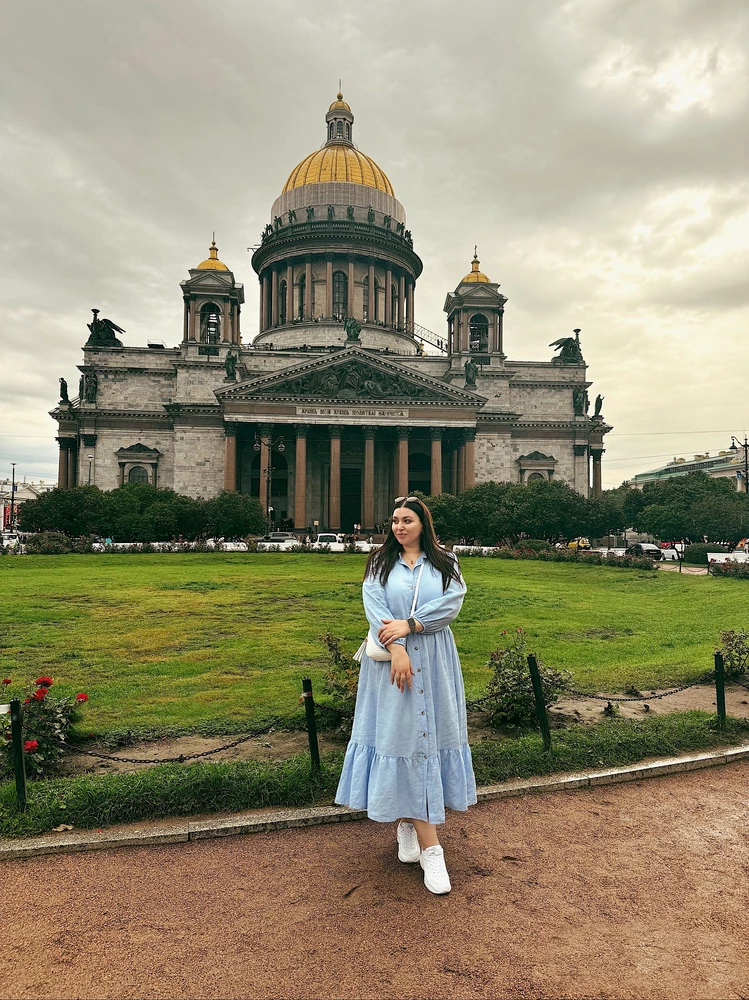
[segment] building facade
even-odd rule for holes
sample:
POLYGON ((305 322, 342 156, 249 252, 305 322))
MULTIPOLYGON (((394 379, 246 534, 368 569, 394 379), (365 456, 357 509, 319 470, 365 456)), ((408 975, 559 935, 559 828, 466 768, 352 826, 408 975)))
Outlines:
POLYGON ((747 492, 747 472, 749 468, 749 448, 732 445, 728 450, 724 450, 713 456, 708 453, 694 455, 692 459, 684 457, 676 457, 666 465, 650 471, 638 474, 621 484, 641 489, 647 484, 654 483, 687 475, 694 472, 703 472, 712 478, 725 478, 731 480, 739 492, 747 492))
POLYGON ((481 270, 476 253, 469 271, 445 299, 446 332, 441 336, 422 329, 415 320, 416 283, 423 269, 403 210, 384 171, 353 144, 354 115, 340 93, 325 117, 325 143, 291 171, 251 260, 259 281, 260 305, 255 338, 243 337, 240 319, 245 292, 212 243, 208 256, 181 283, 183 303, 182 343, 176 348, 123 346, 120 327, 94 314, 80 369, 79 394, 71 400, 66 387, 52 416, 58 423, 60 488, 90 481, 107 490, 128 482, 150 482, 188 495, 208 497, 224 489, 257 495, 275 523, 285 521, 297 528, 369 529, 388 518, 394 496, 415 491, 455 493, 486 480, 562 479, 581 493, 600 492, 603 437, 610 430, 599 411, 589 416, 587 371, 578 334, 554 342, 559 353, 547 362, 511 361, 505 353, 504 314, 507 299, 481 270))

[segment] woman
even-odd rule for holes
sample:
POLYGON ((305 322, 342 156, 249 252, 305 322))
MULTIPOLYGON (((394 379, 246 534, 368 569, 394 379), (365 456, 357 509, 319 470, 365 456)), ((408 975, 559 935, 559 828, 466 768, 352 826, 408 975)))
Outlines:
POLYGON ((455 557, 438 544, 429 508, 417 497, 398 497, 385 543, 368 558, 363 585, 364 609, 370 625, 370 637, 392 654, 389 662, 362 656, 353 728, 335 801, 356 809, 366 809, 371 820, 397 823, 398 858, 403 862, 422 864, 425 886, 435 894, 449 893, 451 886, 436 828, 445 821, 445 807, 463 811, 476 802, 476 788, 467 736, 465 696, 459 659, 450 625, 461 609, 466 589, 455 557))

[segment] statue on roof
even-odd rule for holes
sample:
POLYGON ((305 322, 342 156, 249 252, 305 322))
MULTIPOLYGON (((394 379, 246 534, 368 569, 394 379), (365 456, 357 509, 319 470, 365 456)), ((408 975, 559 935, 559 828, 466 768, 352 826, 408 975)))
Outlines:
POLYGON ((598 394, 595 401, 594 415, 594 419, 600 417, 601 415, 604 398, 602 395, 598 394))
POLYGON ((559 351, 556 357, 552 358, 552 364, 563 365, 579 365, 585 363, 582 354, 579 335, 581 330, 577 329, 573 331, 576 337, 561 338, 553 342, 549 345, 559 351))
POLYGON ((360 339, 359 335, 361 330, 361 323, 353 317, 347 317, 344 323, 344 328, 348 340, 354 340, 358 341, 360 339))
POLYGON ((117 338, 116 333, 124 334, 125 330, 120 327, 112 321, 106 318, 99 319, 98 315, 99 309, 92 309, 93 319, 91 323, 86 325, 90 331, 90 335, 86 343, 85 347, 123 347, 122 342, 117 338))
POLYGON ((479 367, 473 359, 469 358, 464 367, 465 373, 466 387, 476 387, 476 379, 479 371, 479 367))
POLYGON ((233 354, 230 349, 225 358, 225 368, 227 380, 236 380, 236 372, 238 356, 233 354))
POLYGON ((60 390, 60 403, 69 405, 70 401, 68 393, 68 388, 67 381, 63 378, 59 378, 60 390))
POLYGON ((307 217, 307 221, 313 221, 315 217, 315 211, 314 207, 310 205, 306 208, 307 217))

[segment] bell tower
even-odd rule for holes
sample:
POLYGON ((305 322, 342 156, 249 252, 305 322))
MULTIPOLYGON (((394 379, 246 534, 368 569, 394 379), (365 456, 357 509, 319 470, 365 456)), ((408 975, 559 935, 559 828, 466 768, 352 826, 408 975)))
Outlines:
POLYGON ((201 353, 218 353, 218 345, 240 345, 240 310, 244 300, 243 284, 236 284, 232 271, 219 259, 214 235, 208 258, 189 271, 190 277, 181 282, 184 305, 183 343, 197 342, 201 347, 201 353))
POLYGON ((492 282, 480 269, 476 246, 471 265, 471 271, 463 277, 454 292, 447 295, 443 311, 447 312, 448 335, 448 354, 469 355, 488 359, 490 354, 504 360, 503 343, 503 321, 504 307, 507 299, 499 290, 499 284, 492 282))

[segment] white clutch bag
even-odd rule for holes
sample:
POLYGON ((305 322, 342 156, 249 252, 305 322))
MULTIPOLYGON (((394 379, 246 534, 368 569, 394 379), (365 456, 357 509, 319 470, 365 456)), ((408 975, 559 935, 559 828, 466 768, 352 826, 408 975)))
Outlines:
MULTIPOLYGON (((370 630, 365 641, 359 647, 353 657, 354 661, 361 662, 364 652, 371 659, 377 661, 391 661, 391 655, 390 651, 376 642, 370 630)), ((412 617, 416 607, 420 582, 426 559, 422 564, 418 576, 413 599, 410 613, 408 617, 412 617)))

